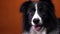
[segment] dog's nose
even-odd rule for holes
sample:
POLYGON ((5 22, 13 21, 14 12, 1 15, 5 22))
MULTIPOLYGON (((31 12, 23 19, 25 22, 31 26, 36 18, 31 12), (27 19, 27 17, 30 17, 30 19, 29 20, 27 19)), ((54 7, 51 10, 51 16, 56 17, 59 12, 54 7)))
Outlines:
POLYGON ((39 19, 35 19, 32 21, 36 24, 38 24, 40 20, 39 19))

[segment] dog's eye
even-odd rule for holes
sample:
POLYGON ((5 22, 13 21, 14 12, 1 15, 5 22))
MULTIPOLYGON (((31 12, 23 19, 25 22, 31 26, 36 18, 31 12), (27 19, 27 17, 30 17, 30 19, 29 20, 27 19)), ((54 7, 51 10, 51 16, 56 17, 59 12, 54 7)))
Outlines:
POLYGON ((33 11, 32 11, 28 14, 33 14, 35 12, 33 11))
POLYGON ((44 9, 43 8, 39 8, 39 11, 42 12, 43 12, 44 9))
POLYGON ((29 10, 34 11, 35 11, 35 7, 33 7, 29 10))
POLYGON ((43 17, 47 17, 46 13, 44 16, 43 14, 43 17))

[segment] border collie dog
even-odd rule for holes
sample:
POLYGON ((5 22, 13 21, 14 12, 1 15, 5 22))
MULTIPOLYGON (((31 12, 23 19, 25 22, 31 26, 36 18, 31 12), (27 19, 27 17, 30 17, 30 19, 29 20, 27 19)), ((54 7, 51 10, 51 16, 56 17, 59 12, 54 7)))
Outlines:
POLYGON ((20 10, 23 14, 23 34, 48 34, 55 29, 56 29, 57 25, 56 17, 54 13, 54 7, 52 3, 51 4, 50 0, 49 1, 41 0, 40 2, 36 3, 30 2, 32 1, 26 2, 24 3, 20 9, 20 10))

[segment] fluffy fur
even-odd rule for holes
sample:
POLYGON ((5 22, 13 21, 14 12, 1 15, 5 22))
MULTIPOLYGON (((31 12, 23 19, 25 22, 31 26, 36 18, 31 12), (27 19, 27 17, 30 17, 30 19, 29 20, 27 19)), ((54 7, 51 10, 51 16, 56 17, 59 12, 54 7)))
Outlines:
MULTIPOLYGON (((42 33, 41 31, 42 34, 46 33, 46 34, 50 34, 48 33, 54 30, 55 28, 56 30, 57 24, 56 17, 54 11, 54 7, 50 0, 49 1, 47 0, 41 0, 38 4, 37 2, 38 12, 39 16, 42 18, 43 24, 39 27, 43 27, 42 31, 44 32, 42 33)), ((20 10, 23 14, 23 33, 26 34, 34 34, 34 30, 32 25, 31 22, 32 19, 36 9, 35 8, 35 3, 34 3, 30 1, 29 2, 25 2, 20 9, 20 10)), ((39 32, 36 34, 40 34, 40 30, 39 32)))

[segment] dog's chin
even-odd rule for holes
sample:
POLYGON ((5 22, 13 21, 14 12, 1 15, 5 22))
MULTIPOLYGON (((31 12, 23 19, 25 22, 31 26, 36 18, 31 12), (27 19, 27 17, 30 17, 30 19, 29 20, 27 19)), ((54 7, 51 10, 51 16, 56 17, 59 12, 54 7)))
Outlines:
POLYGON ((33 26, 35 31, 40 31, 42 27, 39 26, 39 25, 35 25, 33 26))

